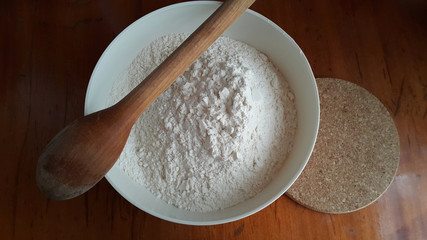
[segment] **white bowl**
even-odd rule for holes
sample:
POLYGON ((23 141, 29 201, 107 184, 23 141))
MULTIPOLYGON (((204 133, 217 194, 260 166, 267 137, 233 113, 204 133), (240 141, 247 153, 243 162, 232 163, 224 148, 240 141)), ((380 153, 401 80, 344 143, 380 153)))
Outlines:
MULTIPOLYGON (((178 223, 194 225, 208 225, 219 224, 234 221, 253 214, 269 205, 282 195, 294 182, 303 170, 311 154, 317 135, 319 120, 319 102, 316 82, 309 64, 302 51, 291 37, 271 21, 256 12, 248 10, 223 34, 237 40, 242 41, 266 53, 287 79, 295 95, 298 115, 298 127, 293 150, 279 173, 263 191, 251 199, 229 208, 212 212, 204 213, 192 212, 174 207, 158 199, 145 188, 132 181, 116 164, 105 176, 112 186, 125 198, 134 205, 147 213, 166 220, 178 223)), ((200 2, 187 2, 164 7, 141 18, 122 31, 111 43, 100 58, 92 74, 87 91, 85 105, 85 115, 105 108, 112 84, 124 72, 141 49, 160 36, 172 33, 191 33, 219 6, 220 2, 202 1, 200 2)))

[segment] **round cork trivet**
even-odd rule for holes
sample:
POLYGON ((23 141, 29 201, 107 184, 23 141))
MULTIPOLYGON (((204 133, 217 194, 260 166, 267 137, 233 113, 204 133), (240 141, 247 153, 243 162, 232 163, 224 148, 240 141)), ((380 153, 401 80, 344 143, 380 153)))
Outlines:
POLYGON ((386 190, 391 183, 396 173, 400 159, 399 138, 395 125, 389 113, 379 100, 363 88, 357 85, 343 80, 328 78, 317 79, 320 101, 320 122, 317 140, 311 157, 306 167, 298 179, 286 193, 291 198, 302 205, 317 211, 327 213, 346 213, 358 210, 376 201, 386 190))

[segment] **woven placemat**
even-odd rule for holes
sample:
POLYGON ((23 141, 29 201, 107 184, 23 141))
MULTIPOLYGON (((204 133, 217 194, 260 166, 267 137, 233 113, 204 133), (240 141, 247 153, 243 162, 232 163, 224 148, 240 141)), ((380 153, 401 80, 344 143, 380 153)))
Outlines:
POLYGON ((357 85, 343 80, 328 78, 317 79, 320 99, 320 123, 318 136, 313 153, 306 167, 298 179, 286 193, 291 198, 302 205, 314 210, 327 213, 346 213, 358 210, 376 201, 386 190, 391 183, 396 173, 400 159, 399 140, 398 134, 393 121, 387 110, 378 99, 363 88, 357 85))

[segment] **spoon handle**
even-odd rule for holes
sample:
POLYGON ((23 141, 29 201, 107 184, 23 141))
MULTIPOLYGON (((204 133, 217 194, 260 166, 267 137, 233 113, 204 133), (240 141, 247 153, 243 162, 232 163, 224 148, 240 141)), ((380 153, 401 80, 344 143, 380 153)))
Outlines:
POLYGON ((161 64, 141 83, 123 99, 118 103, 118 107, 126 113, 128 121, 135 122, 139 117, 160 94, 164 91, 207 49, 218 39, 221 35, 255 0, 228 0, 223 4, 194 32, 161 64))

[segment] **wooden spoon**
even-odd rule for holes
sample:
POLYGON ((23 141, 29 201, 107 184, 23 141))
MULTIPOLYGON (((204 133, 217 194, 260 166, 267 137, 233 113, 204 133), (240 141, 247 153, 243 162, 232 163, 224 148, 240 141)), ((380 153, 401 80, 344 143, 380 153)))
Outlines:
POLYGON ((142 82, 124 98, 114 106, 78 119, 66 127, 50 141, 45 150, 38 160, 37 169, 37 183, 41 191, 46 197, 57 200, 63 200, 72 198, 82 194, 88 190, 104 177, 114 164, 123 150, 133 124, 155 99, 164 91, 230 26, 255 0, 228 0, 223 4, 158 67, 142 82))

